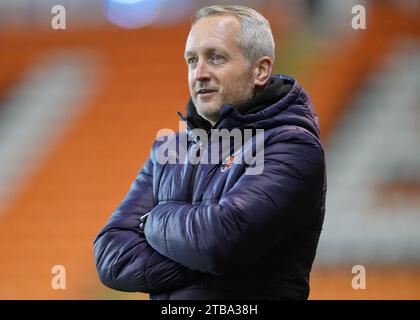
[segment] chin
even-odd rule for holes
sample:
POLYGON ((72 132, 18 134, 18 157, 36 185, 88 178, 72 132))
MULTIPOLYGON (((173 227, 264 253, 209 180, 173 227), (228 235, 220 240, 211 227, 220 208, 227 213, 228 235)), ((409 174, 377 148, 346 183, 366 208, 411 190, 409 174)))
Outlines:
POLYGON ((200 115, 208 117, 209 116, 211 116, 215 114, 218 114, 221 107, 213 103, 206 103, 204 104, 199 104, 196 108, 200 115))

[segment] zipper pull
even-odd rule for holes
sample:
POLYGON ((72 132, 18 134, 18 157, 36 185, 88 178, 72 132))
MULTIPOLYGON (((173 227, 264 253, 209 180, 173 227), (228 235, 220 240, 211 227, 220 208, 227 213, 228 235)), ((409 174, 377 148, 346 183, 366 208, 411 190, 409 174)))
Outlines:
POLYGON ((144 234, 145 224, 148 217, 150 213, 151 212, 149 212, 145 214, 140 217, 139 232, 140 234, 144 234))

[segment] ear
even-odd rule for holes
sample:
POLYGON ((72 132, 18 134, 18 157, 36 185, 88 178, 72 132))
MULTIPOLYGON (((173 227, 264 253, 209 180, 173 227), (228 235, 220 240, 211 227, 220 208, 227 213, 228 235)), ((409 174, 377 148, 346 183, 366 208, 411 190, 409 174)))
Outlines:
POLYGON ((254 65, 254 74, 255 78, 254 82, 255 86, 264 86, 270 78, 273 66, 273 62, 271 58, 267 56, 263 56, 256 61, 254 65))

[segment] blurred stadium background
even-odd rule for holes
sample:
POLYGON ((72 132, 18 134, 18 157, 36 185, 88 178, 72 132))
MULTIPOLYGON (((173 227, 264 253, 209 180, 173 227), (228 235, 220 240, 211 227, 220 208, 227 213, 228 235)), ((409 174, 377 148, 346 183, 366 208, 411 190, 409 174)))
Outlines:
MULTIPOLYGON (((148 299, 146 294, 117 292, 106 288, 98 280, 94 264, 92 244, 96 235, 125 194, 147 156, 156 134, 162 128, 178 129, 177 110, 183 111, 188 97, 186 67, 183 60, 183 50, 191 16, 196 9, 215 2, 184 0, 96 0, 88 1, 66 0, 0 0, 0 299, 148 299), (53 30, 51 8, 58 3, 66 8, 66 30, 53 30), (66 269, 66 290, 54 290, 51 285, 53 265, 63 265, 66 269)), ((298 79, 312 96, 320 118, 322 137, 327 152, 328 184, 326 220, 312 274, 310 299, 420 299, 420 1, 358 0, 263 0, 257 1, 218 1, 218 3, 247 5, 260 11, 270 19, 277 44, 277 58, 275 72, 288 74, 298 79), (352 30, 352 7, 358 4, 366 6, 367 30, 352 30), (354 264, 366 267, 366 289, 354 290, 352 284, 354 264)))

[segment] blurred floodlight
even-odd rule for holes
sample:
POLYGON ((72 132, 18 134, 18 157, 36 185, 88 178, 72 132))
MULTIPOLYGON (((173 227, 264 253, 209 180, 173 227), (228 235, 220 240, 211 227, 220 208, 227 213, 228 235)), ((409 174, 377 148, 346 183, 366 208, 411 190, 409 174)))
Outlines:
POLYGON ((156 19, 153 23, 155 25, 163 26, 176 23, 181 21, 185 19, 186 17, 190 18, 192 10, 194 6, 193 0, 162 0, 162 7, 156 19))
POLYGON ((104 9, 106 18, 114 24, 124 28, 139 28, 151 24, 157 17, 165 1, 161 0, 105 0, 104 9))

